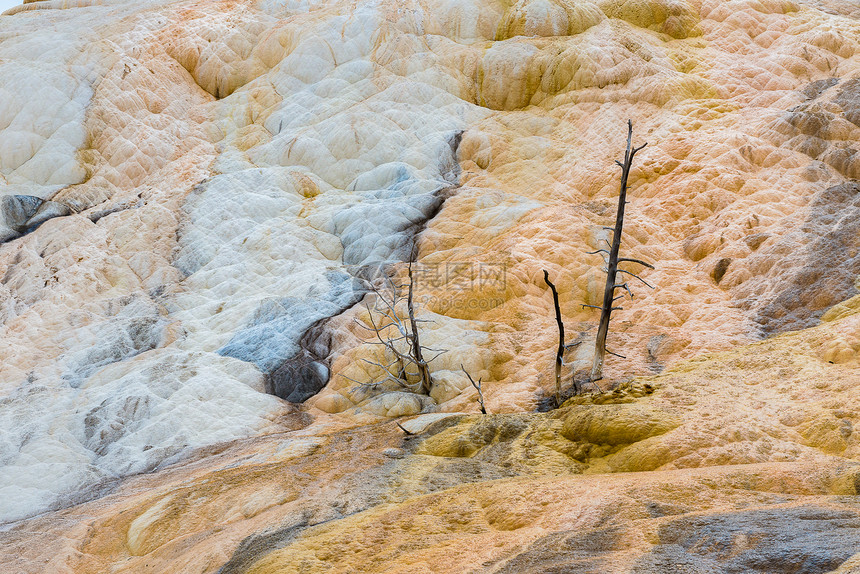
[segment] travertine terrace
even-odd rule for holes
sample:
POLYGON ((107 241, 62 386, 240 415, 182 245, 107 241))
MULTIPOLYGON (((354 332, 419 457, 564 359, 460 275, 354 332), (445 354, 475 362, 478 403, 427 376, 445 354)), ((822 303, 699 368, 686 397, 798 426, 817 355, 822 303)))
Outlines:
POLYGON ((853 0, 142 0, 46 0, 15 6, 0 17, 0 571, 14 573, 547 572, 860 573, 860 230, 860 8, 853 0), (557 284, 569 342, 583 342, 569 353, 566 375, 589 368, 597 318, 604 280, 599 254, 612 223, 628 118, 641 151, 632 170, 622 251, 656 266, 640 273, 655 289, 630 283, 635 296, 613 315, 609 345, 603 390, 573 397, 559 409, 541 413, 554 391, 556 324, 544 268, 557 284), (435 385, 429 396, 355 382, 379 380, 380 348, 359 324, 368 322, 366 279, 386 269, 400 281, 411 259, 424 343, 447 351, 432 362, 435 385), (489 415, 479 414, 475 391, 460 365, 481 382, 489 415))

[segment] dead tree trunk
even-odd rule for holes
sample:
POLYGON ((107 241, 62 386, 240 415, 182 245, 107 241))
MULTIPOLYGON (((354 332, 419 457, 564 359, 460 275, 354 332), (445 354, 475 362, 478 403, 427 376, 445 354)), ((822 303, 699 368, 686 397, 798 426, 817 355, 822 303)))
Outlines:
POLYGON ((602 372, 606 353, 621 356, 606 350, 606 340, 612 311, 622 308, 613 306, 618 299, 622 298, 624 294, 616 296, 616 290, 623 289, 632 297, 632 293, 626 282, 618 283, 617 273, 625 273, 642 280, 637 275, 618 268, 618 264, 623 261, 634 262, 653 269, 653 266, 639 260, 619 257, 629 174, 635 154, 646 146, 632 147, 632 121, 628 119, 628 132, 627 145, 623 163, 615 162, 622 170, 617 212, 610 250, 600 249, 592 253, 606 253, 608 257, 607 262, 607 278, 605 286, 600 319, 595 346, 595 352, 591 375, 591 380, 596 381, 602 379, 602 372))
POLYGON ((543 270, 546 283, 552 291, 554 305, 559 334, 559 339, 556 357, 555 366, 556 400, 557 405, 561 405, 561 370, 563 363, 563 356, 565 348, 564 339, 565 341, 564 328, 559 303, 557 290, 554 284, 550 280, 547 270, 543 270))
POLYGON ((418 326, 415 317, 413 299, 413 292, 414 284, 412 270, 412 263, 410 262, 408 266, 408 276, 409 280, 407 304, 408 314, 411 328, 411 332, 408 338, 411 345, 414 358, 420 374, 423 393, 429 395, 433 385, 432 377, 429 366, 423 357, 422 348, 420 344, 418 326))
POLYGON ((418 324, 425 321, 415 318, 414 285, 411 263, 408 268, 409 281, 406 302, 407 317, 402 317, 402 289, 406 285, 396 285, 387 274, 382 279, 384 284, 380 287, 374 282, 367 280, 368 290, 375 295, 373 308, 365 301, 369 326, 356 318, 355 322, 361 328, 372 334, 377 340, 368 342, 383 346, 383 353, 393 358, 389 361, 387 356, 381 361, 361 360, 368 364, 382 369, 382 379, 372 382, 363 382, 341 375, 362 387, 377 388, 385 383, 394 383, 413 392, 429 395, 434 385, 429 363, 446 351, 422 346, 420 342, 418 324), (425 351, 436 352, 429 360, 424 358, 425 351))
POLYGON ((476 390, 478 394, 478 400, 480 408, 482 414, 488 414, 485 405, 485 403, 482 391, 482 378, 479 378, 477 384, 465 368, 461 362, 461 368, 468 378, 471 384, 476 390))

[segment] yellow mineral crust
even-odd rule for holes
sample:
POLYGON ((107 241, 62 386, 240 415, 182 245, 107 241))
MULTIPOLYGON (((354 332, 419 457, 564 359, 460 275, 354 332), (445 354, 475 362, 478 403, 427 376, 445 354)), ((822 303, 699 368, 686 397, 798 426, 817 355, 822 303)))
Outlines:
MULTIPOLYGON (((322 417, 304 429, 260 437, 202 451, 194 461, 128 480, 103 498, 19 524, 3 534, 9 564, 23 572, 39 567, 68 572, 173 572, 179 563, 185 572, 211 572, 223 566, 230 572, 355 571, 449 572, 474 570, 477 564, 498 572, 522 571, 526 564, 598 565, 602 572, 632 572, 655 560, 665 568, 674 563, 657 549, 688 536, 744 536, 764 532, 772 536, 807 535, 796 530, 796 520, 810 520, 815 528, 842 528, 837 522, 855 516, 845 497, 858 493, 858 441, 854 426, 860 418, 854 365, 832 364, 819 355, 835 337, 858 340, 860 313, 853 313, 808 331, 778 336, 765 342, 680 363, 662 375, 638 379, 603 395, 576 397, 556 412, 497 415, 423 415, 401 421, 411 436, 389 423, 351 426, 322 417), (38 535, 46 543, 33 549, 31 540, 38 535)), ((741 557, 763 547, 758 539, 735 543, 741 557)), ((857 534, 849 528, 839 533, 849 545, 857 534)))

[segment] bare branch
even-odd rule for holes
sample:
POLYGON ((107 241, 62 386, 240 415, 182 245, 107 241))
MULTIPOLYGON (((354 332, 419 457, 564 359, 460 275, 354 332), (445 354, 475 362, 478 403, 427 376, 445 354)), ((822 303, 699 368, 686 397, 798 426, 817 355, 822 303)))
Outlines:
POLYGON ((634 298, 634 295, 627 285, 627 283, 622 283, 624 284, 619 284, 613 285, 613 289, 623 288, 630 295, 631 299, 634 298))
POLYGON ((620 258, 619 257, 618 262, 631 262, 640 264, 651 269, 655 269, 656 268, 652 265, 641 260, 633 258, 620 258))
POLYGON ((610 349, 606 349, 606 352, 610 354, 618 357, 624 359, 628 358, 624 356, 609 350, 610 349))
POLYGON ((375 362, 365 358, 360 359, 366 363, 377 366, 381 366, 387 370, 388 368, 389 367, 395 364, 399 363, 399 357, 397 357, 389 363, 382 365, 381 362, 375 362))
POLYGON ((603 307, 594 305, 586 304, 582 304, 580 305, 584 308, 590 308, 603 309, 601 308, 603 307))
POLYGON ((473 387, 477 390, 478 394, 478 400, 480 405, 481 413, 486 415, 487 413, 481 387, 482 379, 483 378, 479 378, 477 384, 465 368, 461 362, 461 368, 468 378, 473 387))
POLYGON ((376 386, 380 384, 382 383, 370 383, 362 382, 345 375, 341 374, 340 375, 340 376, 357 384, 361 386, 376 386))
POLYGON ((371 344, 376 345, 383 344, 387 346, 391 343, 405 340, 409 340, 404 336, 396 336, 398 337, 393 337, 386 340, 385 342, 381 343, 377 341, 367 341, 367 344, 371 344))
MULTIPOLYGON (((357 384, 359 388, 367 388, 375 390, 390 379, 387 377, 380 381, 376 381, 368 383, 359 381, 350 377, 341 374, 340 376, 357 384)), ((392 381, 404 388, 410 389, 415 385, 410 385, 405 381, 394 379, 392 376, 392 381)))
POLYGON ((407 436, 414 435, 416 434, 412 432, 403 427, 399 422, 395 421, 395 423, 407 436))
POLYGON ((396 375, 386 368, 379 363, 367 362, 373 365, 382 368, 384 372, 384 376, 382 381, 376 381, 370 385, 378 385, 384 382, 389 380, 399 385, 404 385, 405 381, 399 377, 400 372, 396 375))
POLYGON ((441 349, 430 349, 422 346, 419 340, 418 323, 433 322, 429 320, 416 318, 413 300, 414 286, 411 263, 408 267, 408 283, 395 283, 389 274, 364 282, 369 292, 374 294, 372 307, 366 299, 364 304, 369 316, 364 323, 356 319, 356 323, 366 331, 373 332, 376 340, 366 342, 375 345, 382 345, 394 358, 390 360, 375 361, 363 358, 362 362, 382 369, 382 380, 371 383, 364 383, 343 375, 347 379, 352 381, 364 388, 376 388, 384 382, 393 382, 407 389, 428 394, 432 387, 432 379, 428 365, 422 354, 425 349, 436 353, 430 360, 434 360, 447 350, 441 349), (407 316, 404 320, 396 309, 402 306, 403 296, 401 295, 403 287, 408 287, 408 294, 406 298, 407 316), (415 379, 419 381, 412 383, 408 382, 415 379), (411 366, 414 372, 406 367, 411 366))
MULTIPOLYGON (((367 325, 360 321, 359 322, 356 318, 356 324, 357 322, 358 326, 368 331, 375 331, 375 329, 367 326, 367 325)), ((388 323, 386 324, 381 324, 378 328, 382 331, 386 330, 389 326, 390 327, 395 325, 392 323, 388 323)))
POLYGON ((622 269, 619 269, 616 271, 627 274, 637 279, 647 286, 648 287, 652 289, 654 289, 654 287, 648 283, 636 274, 622 269))
POLYGON ((428 360, 427 362, 429 363, 431 362, 446 352, 449 352, 446 350, 442 350, 429 359, 428 360))

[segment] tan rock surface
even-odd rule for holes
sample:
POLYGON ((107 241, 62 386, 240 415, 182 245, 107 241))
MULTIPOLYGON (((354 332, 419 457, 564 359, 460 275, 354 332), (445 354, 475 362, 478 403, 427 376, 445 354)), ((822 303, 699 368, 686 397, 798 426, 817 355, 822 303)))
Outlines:
POLYGON ((18 572, 530 571, 663 572, 781 571, 844 572, 860 567, 856 481, 860 322, 857 294, 860 271, 860 13, 842 0, 605 0, 305 2, 272 0, 201 2, 32 2, 0 15, 0 512, 3 570, 18 572), (562 410, 535 413, 553 391, 554 317, 543 268, 558 285, 569 341, 579 341, 564 376, 589 365, 597 314, 604 279, 598 254, 613 216, 627 117, 634 121, 636 143, 647 142, 634 167, 622 250, 655 266, 612 322, 609 347, 628 357, 607 361, 607 393, 574 397, 562 410), (384 264, 403 277, 413 244, 423 342, 448 351, 431 363, 437 383, 428 398, 391 387, 360 387, 378 376, 379 347, 370 344, 362 280, 384 264), (460 365, 481 381, 491 416, 477 415, 476 396, 460 365), (406 436, 389 419, 414 415, 411 433, 406 436))
POLYGON ((350 427, 320 420, 303 429, 245 440, 200 453, 198 459, 128 480, 100 499, 20 523, 2 535, 17 571, 207 572, 358 571, 468 571, 519 572, 566 566, 587 571, 660 572, 687 561, 705 571, 720 571, 721 566, 759 570, 765 560, 807 561, 808 571, 829 571, 855 555, 859 534, 856 498, 858 484, 856 364, 831 364, 825 357, 833 340, 859 341, 860 317, 855 300, 853 312, 834 322, 739 349, 683 362, 663 374, 624 385, 612 393, 575 398, 554 412, 493 415, 422 415, 403 424, 417 434, 409 437, 390 423, 350 427))

